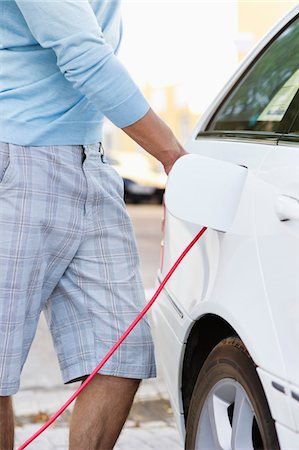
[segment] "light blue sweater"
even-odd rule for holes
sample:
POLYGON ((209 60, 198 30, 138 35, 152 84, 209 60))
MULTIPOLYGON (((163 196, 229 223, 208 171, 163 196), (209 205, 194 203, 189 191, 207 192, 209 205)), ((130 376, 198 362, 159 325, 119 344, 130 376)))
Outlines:
POLYGON ((117 126, 122 128, 135 122, 145 115, 149 108, 148 103, 116 55, 121 38, 120 0, 0 0, 0 141, 24 145, 90 144, 101 141, 103 116, 107 117, 117 126))

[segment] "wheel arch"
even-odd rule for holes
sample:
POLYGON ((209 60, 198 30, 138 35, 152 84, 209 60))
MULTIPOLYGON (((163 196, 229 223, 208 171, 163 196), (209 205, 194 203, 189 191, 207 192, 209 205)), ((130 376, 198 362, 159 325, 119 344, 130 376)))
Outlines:
POLYGON ((222 340, 231 336, 238 336, 237 332, 222 318, 213 314, 206 314, 197 320, 190 331, 185 348, 182 371, 182 397, 185 421, 187 417, 189 407, 192 394, 199 372, 207 357, 215 346, 222 340))

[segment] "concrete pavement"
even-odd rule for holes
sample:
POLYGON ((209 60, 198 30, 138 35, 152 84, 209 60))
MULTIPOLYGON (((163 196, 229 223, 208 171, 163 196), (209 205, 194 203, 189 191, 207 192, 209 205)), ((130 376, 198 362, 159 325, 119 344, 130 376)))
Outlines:
MULTIPOLYGON (((163 382, 158 379, 144 381, 138 392, 128 420, 115 448, 119 450, 129 450, 133 449, 144 450, 152 449, 159 450, 179 450, 183 449, 174 421, 163 382)), ((67 399, 72 393, 75 388, 65 387, 49 389, 33 389, 23 390, 18 393, 14 403, 16 415, 16 449, 48 419, 67 399)), ((28 448, 34 450, 55 450, 68 448, 68 426, 72 408, 70 407, 57 422, 32 444, 28 448)))
MULTIPOLYGON (((124 429, 115 447, 116 450, 182 450, 183 448, 179 443, 176 431, 173 427, 167 426, 163 423, 153 423, 149 425, 145 425, 141 428, 131 427, 128 424, 124 429)), ((67 429, 65 428, 53 428, 55 429, 48 430, 46 435, 34 443, 29 448, 32 450, 64 450, 68 448, 67 429)), ((36 428, 32 425, 28 425, 20 431, 19 429, 17 432, 17 445, 24 441, 30 434, 33 434, 36 428)))

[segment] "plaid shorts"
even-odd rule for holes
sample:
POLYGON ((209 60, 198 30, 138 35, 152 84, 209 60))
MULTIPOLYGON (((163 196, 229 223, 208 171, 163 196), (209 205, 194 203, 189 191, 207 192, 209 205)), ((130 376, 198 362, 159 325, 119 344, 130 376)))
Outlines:
MULTIPOLYGON (((15 394, 19 387, 20 375, 35 334, 40 313, 44 311, 51 332, 64 383, 83 378, 92 371, 145 305, 145 297, 139 270, 139 259, 132 225, 123 200, 123 181, 116 171, 106 162, 99 151, 102 145, 29 147, 0 143, 0 389, 0 396, 15 394)), ((139 379, 154 377, 156 373, 152 336, 147 319, 143 319, 101 371, 102 374, 139 379)))

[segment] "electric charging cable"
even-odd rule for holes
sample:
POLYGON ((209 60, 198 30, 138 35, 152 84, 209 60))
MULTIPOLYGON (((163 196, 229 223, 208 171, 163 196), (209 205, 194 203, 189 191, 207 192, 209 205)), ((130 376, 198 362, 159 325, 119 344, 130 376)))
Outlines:
POLYGON ((98 365, 88 377, 66 402, 61 407, 48 421, 29 438, 17 449, 19 450, 23 450, 30 444, 50 426, 67 408, 78 396, 82 391, 91 381, 119 347, 152 306, 168 281, 176 269, 190 250, 206 231, 208 227, 203 227, 198 233, 181 254, 164 278, 152 298, 131 324, 98 365))

